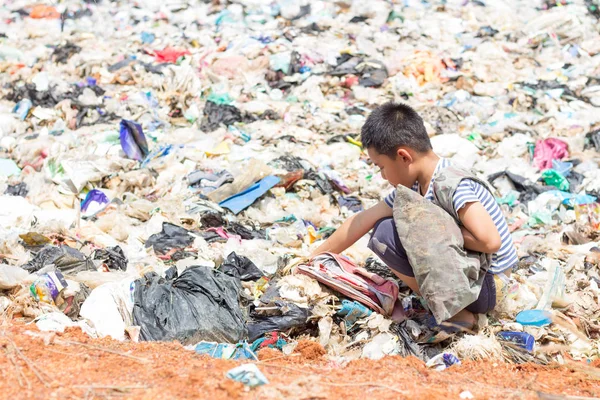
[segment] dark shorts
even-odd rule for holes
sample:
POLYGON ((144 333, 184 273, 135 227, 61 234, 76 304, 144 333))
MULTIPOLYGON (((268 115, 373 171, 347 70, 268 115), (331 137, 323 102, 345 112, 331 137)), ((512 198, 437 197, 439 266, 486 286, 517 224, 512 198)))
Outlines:
MULTIPOLYGON (((377 222, 372 232, 368 247, 390 268, 399 273, 410 277, 414 277, 413 269, 408 260, 405 249, 400 241, 395 224, 392 218, 386 218, 377 222)), ((494 309, 496 302, 496 289, 493 275, 489 272, 485 277, 483 282, 481 291, 477 300, 465 308, 471 312, 481 314, 486 313, 494 309)))

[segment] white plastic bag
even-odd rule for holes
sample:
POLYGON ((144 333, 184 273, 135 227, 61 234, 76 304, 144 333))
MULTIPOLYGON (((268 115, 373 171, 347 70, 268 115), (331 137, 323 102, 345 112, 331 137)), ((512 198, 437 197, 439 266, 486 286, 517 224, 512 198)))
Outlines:
POLYGON ((1 264, 0 265, 0 289, 5 290, 12 289, 20 284, 25 282, 26 279, 29 275, 29 273, 23 269, 19 267, 1 264))
POLYGON ((91 323, 100 337, 110 336, 115 339, 121 341, 125 340, 125 329, 133 324, 133 303, 134 281, 131 279, 125 279, 119 282, 107 283, 102 285, 93 290, 89 297, 86 299, 81 308, 80 315, 91 323))

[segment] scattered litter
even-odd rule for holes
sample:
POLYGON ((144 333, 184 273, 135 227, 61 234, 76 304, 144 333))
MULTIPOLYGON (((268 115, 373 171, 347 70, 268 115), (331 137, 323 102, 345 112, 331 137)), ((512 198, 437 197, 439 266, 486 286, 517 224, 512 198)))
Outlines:
POLYGON ((252 388, 264 385, 270 383, 267 379, 255 364, 244 364, 239 366, 228 371, 226 375, 229 378, 238 382, 240 382, 249 387, 252 388))
MULTIPOLYGON (((600 103, 598 1, 487 2, 455 1, 351 2, 238 1, 232 2, 130 2, 87 1, 56 5, 15 2, 1 9, 0 64, 0 312, 34 322, 40 330, 57 331, 78 326, 94 337, 110 337, 122 341, 179 341, 198 353, 225 359, 256 360, 255 353, 264 348, 342 363, 355 359, 413 355, 438 370, 467 360, 550 363, 570 358, 592 363, 599 359, 600 277, 600 103), (510 275, 495 276, 497 303, 487 325, 436 344, 420 344, 432 334, 431 313, 441 321, 465 306, 436 303, 431 289, 415 296, 367 247, 367 236, 341 254, 323 254, 309 261, 308 256, 349 217, 373 206, 393 190, 362 148, 359 130, 373 110, 390 99, 407 103, 421 114, 435 151, 491 183, 519 255, 510 275), (537 351, 549 344, 561 345, 561 351, 537 351)), ((249 364, 231 375, 251 387, 267 382, 255 365, 249 364)), ((448 253, 437 247, 416 264, 446 268, 448 253)), ((479 288, 453 286, 468 304, 479 288)), ((414 224, 445 218, 435 206, 414 224)), ((433 276, 423 269, 415 275, 420 284, 433 287, 433 276)), ((414 238, 420 229, 403 225, 398 234, 414 238)), ((425 232, 421 245, 428 246, 436 232, 425 232)), ((479 260, 470 278, 482 278, 479 260)), ((460 398, 473 398, 472 389, 462 391, 460 398)), ((451 249, 463 248, 459 239, 451 249)))

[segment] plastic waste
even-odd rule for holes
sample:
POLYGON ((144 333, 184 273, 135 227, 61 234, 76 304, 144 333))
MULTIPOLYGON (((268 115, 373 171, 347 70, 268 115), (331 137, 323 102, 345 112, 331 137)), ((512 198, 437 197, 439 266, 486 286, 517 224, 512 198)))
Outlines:
POLYGON ((530 334, 525 332, 518 332, 502 331, 496 335, 502 340, 508 342, 528 351, 529 353, 533 352, 535 341, 534 337, 530 334))
POLYGON ((68 285, 63 275, 60 271, 52 271, 42 275, 31 284, 30 291, 33 297, 36 301, 53 304, 61 291, 68 285))
POLYGON ((8 177, 13 176, 19 175, 21 172, 21 170, 13 160, 9 159, 0 159, 0 176, 8 177))
POLYGON ((27 184, 23 182, 12 185, 8 185, 4 194, 14 196, 26 197, 29 191, 27 187, 27 184))
POLYGON ((227 258, 222 265, 221 263, 220 270, 225 274, 244 281, 255 280, 260 279, 264 275, 252 261, 246 257, 242 256, 238 256, 234 251, 227 256, 227 258))
POLYGON ((152 33, 144 31, 145 32, 142 32, 140 37, 143 44, 151 44, 155 39, 155 35, 152 33))
POLYGON ((364 208, 360 199, 354 196, 346 196, 348 197, 339 196, 337 199, 339 205, 346 208, 354 213, 362 211, 364 208))
POLYGON ((236 360, 258 360, 258 358, 247 343, 245 342, 234 344, 225 343, 207 342, 204 341, 197 344, 194 349, 197 354, 204 355, 219 359, 236 360))
POLYGON ((33 105, 31 100, 27 98, 28 99, 24 99, 17 103, 13 109, 13 112, 17 114, 18 118, 22 121, 24 121, 27 117, 33 105))
POLYGON ((30 272, 35 272, 47 266, 52 265, 65 274, 75 274, 82 271, 90 271, 97 270, 91 259, 79 251, 75 249, 65 245, 58 247, 50 245, 46 245, 38 251, 30 261, 21 267, 30 272))
POLYGON ((569 191, 570 185, 568 180, 559 172, 555 170, 551 169, 546 169, 542 174, 542 178, 547 185, 553 186, 562 191, 569 191))
POLYGON ((286 332, 293 328, 298 328, 305 327, 309 316, 309 311, 294 304, 281 301, 275 301, 271 308, 274 308, 272 315, 262 315, 255 312, 250 314, 249 320, 247 324, 249 341, 252 342, 268 333, 275 331, 278 332, 286 332))
POLYGON ((93 255, 93 259, 101 262, 103 266, 105 266, 107 270, 120 270, 125 271, 127 270, 128 260, 120 246, 116 246, 103 249, 96 249, 93 255))
POLYGON ((212 192, 207 196, 210 200, 217 203, 235 195, 237 193, 244 191, 256 182, 268 176, 271 172, 271 168, 259 160, 251 159, 244 169, 242 174, 235 177, 233 182, 229 184, 225 184, 212 192))
POLYGON ((29 275, 29 273, 23 269, 18 267, 4 264, 0 264, 0 290, 8 290, 12 289, 16 287, 25 281, 29 275))
POLYGON ((174 249, 182 249, 191 245, 194 241, 194 236, 192 236, 188 230, 173 224, 166 222, 162 223, 162 232, 154 234, 149 237, 145 244, 145 248, 153 247, 154 251, 160 254, 165 254, 174 249))
POLYGON ((525 310, 516 315, 516 321, 522 325, 529 326, 533 326, 540 327, 548 325, 552 323, 552 314, 547 311, 541 310, 525 310))
POLYGON ((243 364, 228 371, 226 375, 229 378, 235 381, 240 382, 247 386, 252 388, 264 385, 269 383, 268 379, 262 373, 255 364, 243 364))
POLYGON ((372 311, 356 301, 342 300, 342 307, 337 314, 343 317, 345 322, 346 328, 349 332, 353 328, 356 323, 358 319, 366 318, 372 314, 372 311))
POLYGON ((149 153, 147 141, 142 129, 141 125, 129 120, 121 120, 120 125, 120 138, 121 146, 127 157, 139 161, 144 160, 149 153))
POLYGON ((251 348, 255 352, 259 350, 267 347, 277 349, 283 351, 288 344, 286 340, 282 338, 280 333, 276 332, 271 332, 271 334, 264 337, 258 339, 253 342, 251 348))
POLYGON ((238 302, 241 288, 240 281, 210 267, 194 266, 187 268, 179 277, 176 268, 169 269, 164 279, 152 271, 142 278, 135 281, 135 299, 133 311, 134 324, 141 327, 140 339, 146 341, 162 341, 177 340, 186 345, 203 341, 215 341, 221 343, 236 343, 246 337, 247 332, 243 315, 238 302))
POLYGON ((561 200, 562 204, 566 205, 572 208, 579 206, 596 203, 597 199, 596 197, 582 193, 583 194, 577 194, 569 193, 562 191, 552 190, 554 191, 548 191, 547 193, 552 195, 561 200))
POLYGON ((168 46, 161 50, 155 50, 154 53, 156 57, 156 62, 167 63, 173 63, 177 62, 180 57, 192 54, 187 50, 178 50, 174 48, 168 46))
POLYGON ((534 161, 537 167, 542 171, 547 169, 552 168, 552 160, 559 160, 568 157, 568 144, 559 139, 553 138, 539 140, 536 144, 534 154, 534 161))
POLYGON ((362 353, 362 357, 374 360, 378 360, 387 355, 395 355, 400 353, 400 349, 398 337, 388 332, 382 332, 373 337, 363 348, 362 353))
POLYGON ((235 214, 237 214, 251 205, 260 197, 280 182, 279 178, 275 176, 268 176, 241 192, 220 202, 219 206, 229 209, 235 214))
POLYGON ((56 9, 55 7, 47 5, 42 4, 38 4, 33 6, 29 14, 29 17, 35 19, 58 19, 62 16, 56 9))
POLYGON ((134 324, 132 319, 135 284, 131 279, 125 279, 117 282, 106 283, 95 288, 90 294, 81 307, 80 316, 88 321, 95 330, 100 338, 109 336, 116 340, 124 341, 126 337, 126 329, 134 324))
POLYGON ((102 190, 94 189, 89 191, 81 205, 81 211, 84 216, 89 216, 93 215, 97 213, 103 209, 108 205, 110 201, 106 195, 102 190))
POLYGON ((460 365, 461 361, 452 353, 440 353, 429 360, 426 364, 427 368, 432 368, 438 371, 444 370, 454 365, 460 365))

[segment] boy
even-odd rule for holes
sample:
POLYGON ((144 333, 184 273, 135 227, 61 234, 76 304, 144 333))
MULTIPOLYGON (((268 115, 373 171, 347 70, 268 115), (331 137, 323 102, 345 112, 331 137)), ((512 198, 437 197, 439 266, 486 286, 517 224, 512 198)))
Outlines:
MULTIPOLYGON (((451 165, 448 159, 441 158, 434 153, 421 117, 408 105, 387 103, 374 110, 362 127, 361 136, 362 143, 372 161, 380 170, 382 177, 395 187, 401 185, 417 192, 428 200, 433 201, 433 183, 439 173, 451 165)), ((452 198, 452 204, 460 220, 459 226, 464 239, 464 248, 492 255, 490 268, 484 278, 478 299, 448 321, 468 329, 473 328, 477 321, 477 315, 492 311, 496 303, 496 290, 493 274, 509 273, 517 261, 517 254, 504 216, 490 191, 473 179, 463 179, 457 187, 452 198)), ((373 230, 369 246, 394 273, 402 281, 416 293, 420 294, 413 269, 408 260, 405 249, 399 239, 396 226, 392 217, 396 190, 370 209, 355 214, 344 222, 339 229, 313 252, 312 256, 326 251, 340 253, 353 244, 368 232, 373 230)))

